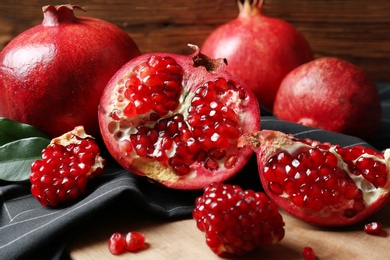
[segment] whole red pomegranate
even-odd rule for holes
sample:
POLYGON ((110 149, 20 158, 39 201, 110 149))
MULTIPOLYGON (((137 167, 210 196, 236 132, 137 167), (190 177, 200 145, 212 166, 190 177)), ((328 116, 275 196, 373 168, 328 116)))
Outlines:
POLYGON ((276 97, 273 112, 279 118, 288 121, 302 124, 308 126, 356 136, 366 139, 370 139, 374 137, 381 123, 381 107, 380 98, 376 86, 365 72, 356 66, 342 59, 331 57, 323 57, 302 65, 290 72, 283 80, 276 97))
POLYGON ((258 167, 261 181, 266 192, 282 209, 296 217, 313 224, 325 226, 340 226, 353 224, 363 220, 384 206, 390 200, 390 148, 383 153, 367 147, 359 146, 343 147, 308 139, 300 139, 282 132, 270 130, 263 130, 243 135, 238 141, 238 147, 252 147, 257 154, 258 167))
POLYGON ((31 124, 53 137, 61 135, 79 125, 83 125, 88 133, 94 136, 100 135, 97 117, 97 109, 102 92, 106 84, 116 71, 130 59, 140 54, 138 47, 127 34, 115 25, 99 19, 84 17, 74 17, 73 9, 84 9, 77 5, 43 6, 43 22, 15 37, 0 53, 0 115, 21 122, 31 124))
POLYGON ((270 110, 272 110, 276 93, 283 78, 287 73, 296 67, 313 59, 313 54, 309 44, 301 33, 297 31, 295 27, 281 19, 269 17, 264 14, 262 10, 264 0, 246 0, 242 1, 238 0, 239 14, 237 18, 219 27, 208 36, 203 44, 201 52, 213 58, 226 58, 228 62, 227 70, 238 78, 244 83, 251 88, 261 104, 270 110))
POLYGON ((213 60, 200 53, 197 46, 192 46, 196 51, 190 56, 166 53, 152 53, 139 56, 131 60, 118 71, 109 82, 103 93, 98 114, 102 135, 108 149, 114 158, 125 168, 132 172, 149 177, 171 188, 184 189, 200 189, 212 182, 221 182, 238 172, 248 161, 252 153, 250 148, 238 151, 237 139, 244 133, 260 128, 260 116, 258 103, 253 93, 228 73, 224 69, 223 59, 213 60))

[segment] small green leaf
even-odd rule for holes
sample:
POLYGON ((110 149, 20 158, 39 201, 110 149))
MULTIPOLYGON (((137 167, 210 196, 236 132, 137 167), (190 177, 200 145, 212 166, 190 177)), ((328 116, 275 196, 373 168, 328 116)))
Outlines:
POLYGON ((39 137, 30 137, 11 142, 4 145, 0 146, 0 179, 8 181, 21 181, 28 180, 30 175, 30 167, 33 161, 41 158, 41 151, 50 143, 50 139, 39 137))
POLYGON ((6 118, 0 117, 0 146, 16 140, 17 140, 30 137, 40 137, 44 138, 49 139, 49 137, 37 128, 27 124, 20 123, 16 121, 6 118))

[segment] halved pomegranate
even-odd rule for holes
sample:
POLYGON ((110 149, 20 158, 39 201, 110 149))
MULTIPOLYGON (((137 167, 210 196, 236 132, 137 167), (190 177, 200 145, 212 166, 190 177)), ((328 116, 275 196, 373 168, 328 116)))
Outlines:
POLYGON ((250 148, 238 150, 236 141, 242 134, 260 129, 260 113, 257 99, 249 89, 224 70, 224 59, 211 59, 200 53, 197 46, 191 45, 195 52, 189 56, 166 53, 155 53, 145 54, 131 60, 117 72, 107 85, 102 96, 98 115, 100 127, 105 144, 112 155, 124 168, 132 172, 149 177, 169 187, 179 189, 200 189, 212 182, 221 182, 231 177, 245 165, 253 152, 250 148))
POLYGON ((243 135, 238 141, 238 147, 251 147, 257 154, 258 164, 261 181, 266 192, 282 209, 294 216, 313 224, 327 226, 337 226, 353 224, 364 219, 379 209, 389 201, 389 190, 390 148, 383 153, 370 148, 361 146, 343 147, 326 143, 322 143, 308 139, 299 139, 279 131, 263 130, 243 135))

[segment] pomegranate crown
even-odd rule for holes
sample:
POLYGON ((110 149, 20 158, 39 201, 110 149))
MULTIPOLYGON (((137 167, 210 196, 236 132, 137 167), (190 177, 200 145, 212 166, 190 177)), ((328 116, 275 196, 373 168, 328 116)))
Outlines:
POLYGON ((47 5, 42 7, 43 15, 43 20, 42 24, 45 26, 56 26, 60 24, 69 23, 73 23, 78 21, 77 17, 75 17, 73 10, 78 9, 84 11, 86 11, 86 9, 79 5, 75 4, 64 4, 62 5, 47 5))

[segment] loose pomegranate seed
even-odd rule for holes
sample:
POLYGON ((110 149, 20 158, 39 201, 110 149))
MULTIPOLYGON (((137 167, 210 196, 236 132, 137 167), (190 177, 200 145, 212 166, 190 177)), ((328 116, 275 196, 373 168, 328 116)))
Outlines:
POLYGON ((113 233, 108 241, 108 246, 110 253, 114 255, 118 255, 122 254, 127 251, 130 252, 135 252, 143 248, 145 244, 145 235, 142 233, 132 231, 134 232, 128 232, 125 237, 121 233, 117 232, 113 233))
POLYGON ((303 258, 305 260, 315 260, 316 258, 314 250, 310 247, 304 247, 302 252, 303 258))
POLYGON ((364 226, 364 231, 368 234, 378 236, 387 236, 386 232, 383 229, 383 225, 379 222, 371 222, 373 223, 369 223, 364 226))
POLYGON ((126 250, 130 252, 132 252, 142 249, 145 244, 145 236, 143 233, 137 232, 128 232, 126 236, 126 250))
POLYGON ((108 241, 108 247, 111 254, 115 255, 119 255, 125 252, 126 250, 126 240, 124 236, 120 233, 117 232, 113 233, 108 241))

